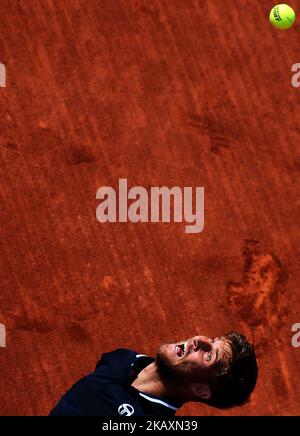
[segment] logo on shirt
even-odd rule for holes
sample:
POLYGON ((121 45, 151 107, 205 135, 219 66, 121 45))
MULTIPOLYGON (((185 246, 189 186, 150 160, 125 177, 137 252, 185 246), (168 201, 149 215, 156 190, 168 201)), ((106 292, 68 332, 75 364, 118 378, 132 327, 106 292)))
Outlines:
POLYGON ((134 414, 134 407, 129 404, 123 404, 119 406, 118 410, 118 414, 122 416, 130 416, 134 414))

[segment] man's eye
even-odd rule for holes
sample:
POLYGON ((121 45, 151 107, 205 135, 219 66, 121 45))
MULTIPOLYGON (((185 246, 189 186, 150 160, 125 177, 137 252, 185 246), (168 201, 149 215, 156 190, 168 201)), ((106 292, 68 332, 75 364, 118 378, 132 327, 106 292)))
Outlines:
POLYGON ((213 353, 212 352, 208 352, 206 355, 206 359, 209 363, 212 359, 213 353))

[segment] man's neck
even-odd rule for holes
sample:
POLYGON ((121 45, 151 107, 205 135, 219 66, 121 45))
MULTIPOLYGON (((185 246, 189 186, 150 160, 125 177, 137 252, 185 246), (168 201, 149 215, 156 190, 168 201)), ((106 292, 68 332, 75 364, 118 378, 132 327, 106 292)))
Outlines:
POLYGON ((148 393, 153 395, 159 397, 175 401, 179 401, 183 402, 184 400, 182 395, 182 391, 179 386, 170 380, 163 379, 159 373, 157 366, 155 362, 153 362, 142 370, 132 384, 133 387, 139 391, 144 393, 148 393))

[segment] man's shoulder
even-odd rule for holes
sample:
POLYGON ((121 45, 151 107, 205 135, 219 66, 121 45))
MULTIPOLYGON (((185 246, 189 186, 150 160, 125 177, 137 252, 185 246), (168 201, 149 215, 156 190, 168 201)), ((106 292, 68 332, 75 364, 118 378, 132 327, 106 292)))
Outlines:
POLYGON ((99 372, 116 376, 118 379, 122 379, 130 377, 130 371, 132 367, 137 360, 144 355, 130 349, 126 348, 119 348, 113 351, 103 353, 101 357, 96 366, 96 371, 99 372))
POLYGON ((141 354, 133 350, 126 348, 118 348, 114 350, 109 352, 106 352, 102 354, 100 362, 104 360, 105 361, 110 360, 108 361, 115 360, 119 360, 121 361, 134 359, 141 354))

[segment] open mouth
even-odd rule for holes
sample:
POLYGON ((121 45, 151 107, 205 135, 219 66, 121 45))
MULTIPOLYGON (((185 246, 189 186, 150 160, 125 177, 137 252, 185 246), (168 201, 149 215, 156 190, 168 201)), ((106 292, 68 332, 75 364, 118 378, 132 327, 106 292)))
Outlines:
POLYGON ((177 357, 181 358, 182 357, 186 354, 187 348, 187 342, 184 342, 186 343, 176 345, 175 348, 175 350, 177 357))

